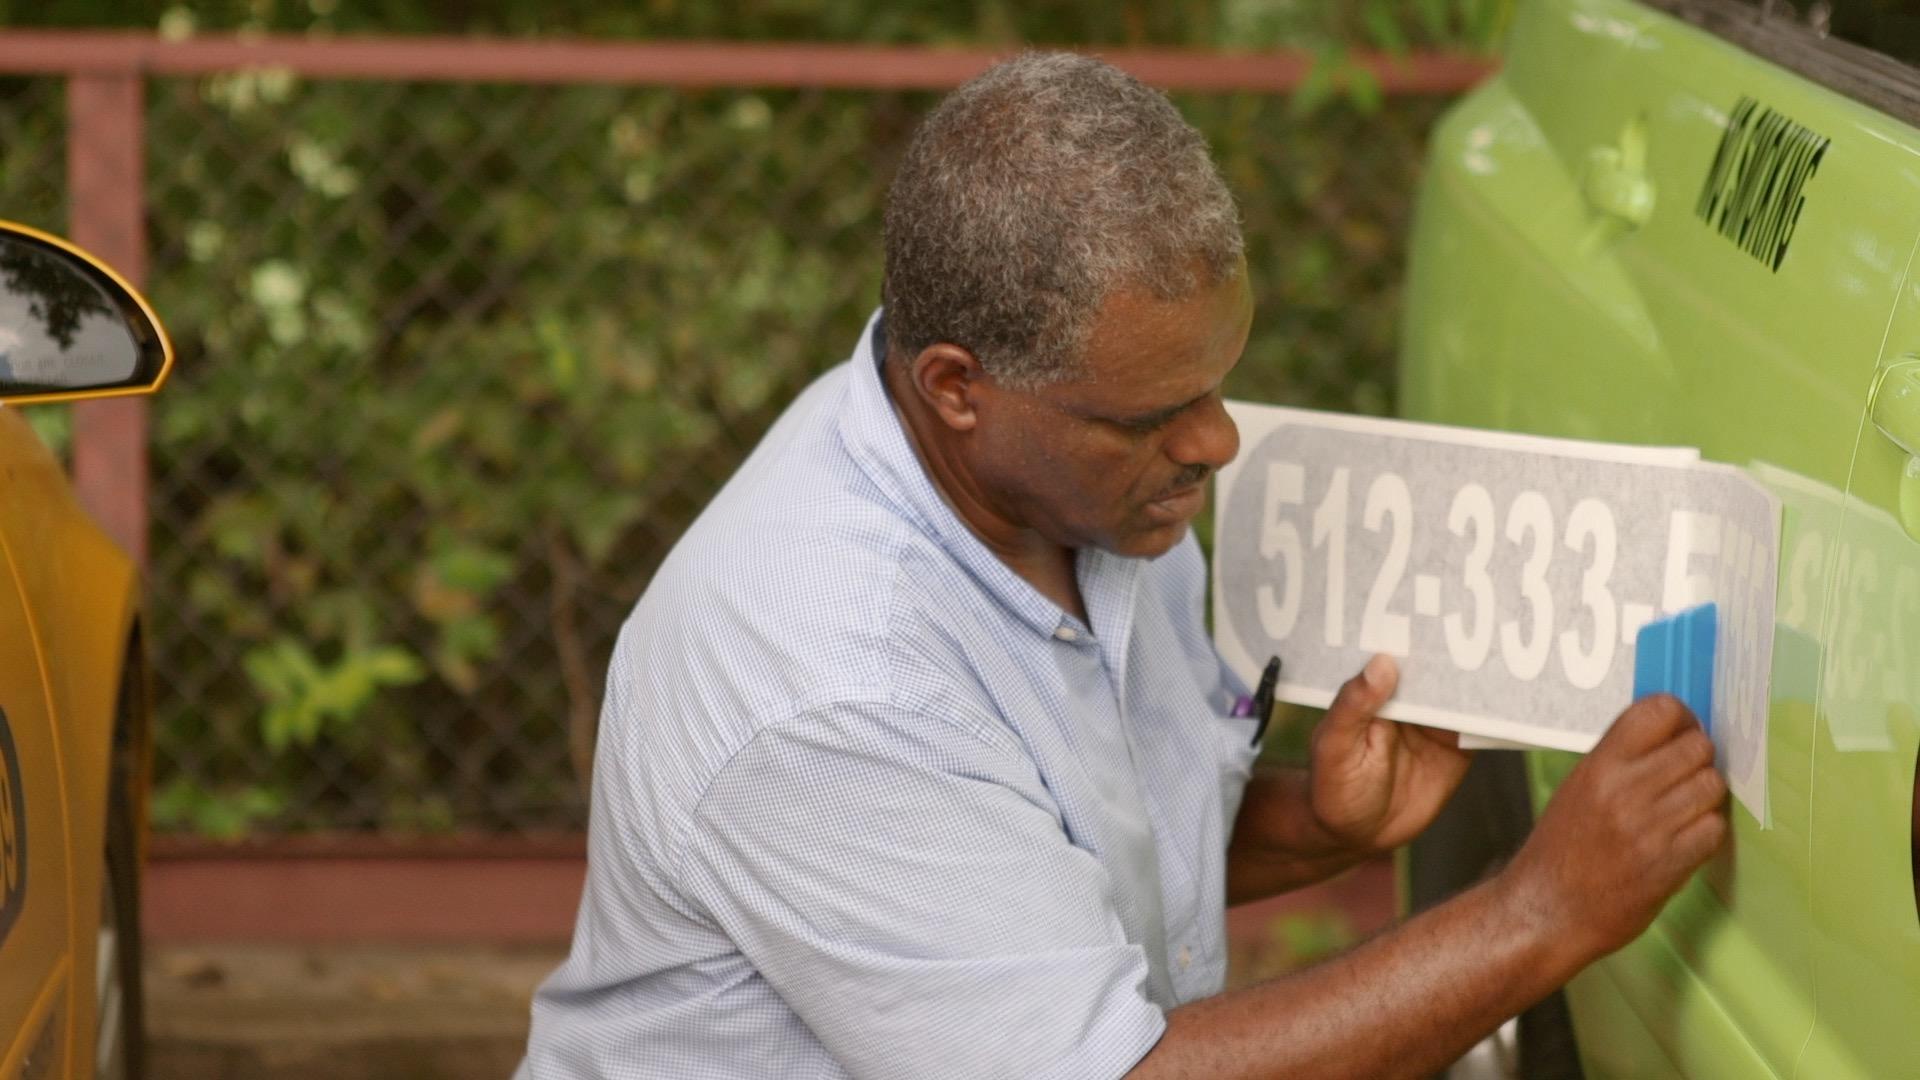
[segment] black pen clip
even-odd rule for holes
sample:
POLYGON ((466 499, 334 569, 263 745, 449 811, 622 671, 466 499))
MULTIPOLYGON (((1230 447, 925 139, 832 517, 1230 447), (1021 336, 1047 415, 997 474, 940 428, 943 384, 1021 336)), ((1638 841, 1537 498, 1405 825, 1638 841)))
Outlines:
POLYGON ((1256 718, 1256 727, 1250 745, 1259 745, 1268 726, 1274 702, 1275 689, 1283 664, 1278 656, 1271 656, 1266 665, 1252 700, 1253 713, 1256 718))

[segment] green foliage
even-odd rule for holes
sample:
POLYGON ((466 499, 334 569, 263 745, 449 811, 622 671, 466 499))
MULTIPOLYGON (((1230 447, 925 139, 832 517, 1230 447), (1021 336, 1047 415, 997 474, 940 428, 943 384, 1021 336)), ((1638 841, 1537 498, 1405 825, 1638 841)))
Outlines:
POLYGON ((1305 966, 1346 949, 1356 941, 1356 935, 1346 913, 1336 908, 1289 915, 1276 920, 1269 929, 1274 943, 1289 959, 1292 967, 1305 966))
POLYGON ((247 651, 243 665, 266 707, 259 726, 266 749, 277 754, 291 745, 310 747, 320 736, 325 724, 352 722, 382 687, 408 685, 420 681, 425 674, 413 655, 395 646, 351 650, 330 665, 318 660, 300 641, 282 636, 269 645, 247 651))
POLYGON ((70 448, 72 422, 71 405, 42 405, 23 411, 23 415, 42 442, 56 455, 64 459, 70 448))
POLYGON ((244 785, 218 790, 203 789, 189 777, 175 776, 152 795, 150 811, 154 825, 163 830, 187 832, 218 840, 238 840, 260 822, 272 819, 285 809, 286 795, 282 792, 255 785, 244 785))
POLYGON ((1342 951, 1354 944, 1359 936, 1347 911, 1337 907, 1322 907, 1290 911, 1272 916, 1264 926, 1262 934, 1229 934, 1228 988, 1251 985, 1280 977, 1342 951))

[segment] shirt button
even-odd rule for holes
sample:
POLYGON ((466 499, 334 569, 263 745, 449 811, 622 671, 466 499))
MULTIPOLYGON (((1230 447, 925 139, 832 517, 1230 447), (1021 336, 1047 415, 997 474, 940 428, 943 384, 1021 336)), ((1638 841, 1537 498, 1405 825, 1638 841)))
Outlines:
POLYGON ((1064 642, 1073 642, 1077 640, 1079 636, 1077 632, 1070 626, 1062 625, 1054 631, 1054 637, 1064 642))
POLYGON ((1191 964, 1191 952, 1189 946, 1183 945, 1180 950, 1178 958, 1178 962, 1179 966, 1183 971, 1189 968, 1191 964))

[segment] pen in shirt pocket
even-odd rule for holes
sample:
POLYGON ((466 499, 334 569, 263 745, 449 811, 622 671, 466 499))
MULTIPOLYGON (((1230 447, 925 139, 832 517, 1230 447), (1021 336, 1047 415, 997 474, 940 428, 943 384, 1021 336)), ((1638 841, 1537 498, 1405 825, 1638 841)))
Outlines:
POLYGON ((1252 716, 1256 718, 1256 727, 1250 745, 1259 745, 1270 721, 1277 681, 1281 671, 1281 660, 1273 655, 1266 664, 1254 695, 1237 699, 1231 715, 1238 717, 1252 716))

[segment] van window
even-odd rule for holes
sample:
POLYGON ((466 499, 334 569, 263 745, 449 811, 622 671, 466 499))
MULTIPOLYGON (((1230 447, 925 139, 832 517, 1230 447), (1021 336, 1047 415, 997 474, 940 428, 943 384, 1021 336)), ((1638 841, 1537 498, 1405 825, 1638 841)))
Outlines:
POLYGON ((1920 11, 1916 11, 1910 0, 1838 0, 1831 6, 1829 17, 1830 35, 1913 66, 1920 66, 1920 11))
POLYGON ((1920 14, 1910 0, 1640 0, 1646 4, 1721 37, 1758 56, 1906 122, 1920 127, 1920 14))

